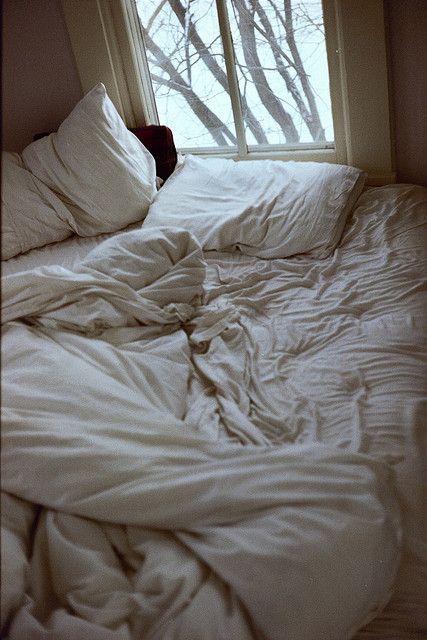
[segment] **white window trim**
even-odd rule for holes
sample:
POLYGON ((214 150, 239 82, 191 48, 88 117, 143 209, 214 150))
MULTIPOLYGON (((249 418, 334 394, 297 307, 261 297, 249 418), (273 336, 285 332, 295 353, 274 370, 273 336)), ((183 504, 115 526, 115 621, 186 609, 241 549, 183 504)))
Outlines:
MULTIPOLYGON (((334 149, 311 149, 306 144, 303 149, 288 148, 253 151, 246 157, 325 161, 354 165, 368 172, 368 184, 386 184, 395 181, 389 110, 388 81, 383 0, 323 0, 334 123, 336 138, 334 149)), ((83 89, 85 93, 100 81, 104 83, 112 100, 128 126, 138 126, 158 122, 153 100, 144 101, 144 94, 149 96, 152 90, 145 58, 132 44, 131 31, 139 28, 135 8, 130 0, 62 0, 65 17, 83 89)), ((235 157, 229 151, 220 155, 235 157)), ((208 153, 220 154, 216 148, 208 153)))

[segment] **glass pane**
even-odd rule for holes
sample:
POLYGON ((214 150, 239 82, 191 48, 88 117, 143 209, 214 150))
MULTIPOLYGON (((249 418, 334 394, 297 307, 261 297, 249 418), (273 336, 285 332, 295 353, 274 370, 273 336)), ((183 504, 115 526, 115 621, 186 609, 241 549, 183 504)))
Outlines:
POLYGON ((137 11, 143 30, 148 60, 160 123, 170 126, 173 130, 176 143, 179 148, 200 147, 236 147, 236 136, 225 68, 223 52, 219 31, 215 0, 136 0, 137 11))
POLYGON ((273 145, 332 142, 334 138, 330 99, 329 80, 324 33, 322 5, 321 0, 227 0, 230 24, 235 50, 238 77, 245 128, 248 145, 273 145))

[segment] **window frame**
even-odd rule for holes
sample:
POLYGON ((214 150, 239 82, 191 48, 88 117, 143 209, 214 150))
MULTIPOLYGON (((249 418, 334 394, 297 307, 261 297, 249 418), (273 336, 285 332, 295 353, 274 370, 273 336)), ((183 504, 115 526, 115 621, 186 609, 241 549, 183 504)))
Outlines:
MULTIPOLYGON (((249 147, 249 153, 242 146, 242 132, 237 131, 238 152, 224 148, 194 149, 185 151, 204 155, 246 159, 310 160, 355 165, 366 171, 369 184, 385 184, 395 181, 389 110, 388 81, 383 0, 323 0, 323 4, 335 139, 334 148, 314 148, 312 144, 271 146, 267 149, 249 147)), ((134 46, 134 41, 142 37, 135 5, 130 0, 62 0, 65 18, 84 93, 100 81, 104 83, 113 102, 128 126, 140 126, 158 122, 153 92, 146 60, 139 47, 134 46)), ((232 64, 231 42, 222 33, 227 66, 232 64)), ((224 0, 216 0, 219 10, 224 11, 224 0)), ((236 91, 232 80, 231 92, 236 91)), ((234 103, 233 110, 240 107, 234 103)))

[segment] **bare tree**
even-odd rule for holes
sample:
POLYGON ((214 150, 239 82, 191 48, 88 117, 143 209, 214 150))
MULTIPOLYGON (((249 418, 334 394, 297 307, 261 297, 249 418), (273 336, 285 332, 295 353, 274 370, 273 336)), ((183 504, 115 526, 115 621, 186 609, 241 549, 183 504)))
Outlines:
MULTIPOLYGON (((324 130, 322 126, 313 92, 295 41, 292 11, 289 0, 284 0, 285 10, 285 20, 272 0, 268 2, 273 8, 276 16, 285 29, 286 39, 291 56, 285 53, 276 38, 270 21, 260 2, 254 2, 261 23, 264 30, 263 35, 272 49, 278 72, 284 80, 287 90, 292 96, 304 121, 314 140, 325 140, 324 130), (307 101, 306 105, 295 81, 292 77, 287 65, 295 70, 304 92, 307 101)), ((253 27, 260 30, 254 19, 253 27)))
MULTIPOLYGON (((313 141, 325 140, 325 131, 320 118, 315 96, 296 37, 295 14, 298 24, 318 34, 322 24, 314 21, 304 2, 300 2, 298 14, 289 0, 241 0, 229 0, 232 16, 231 24, 233 39, 241 45, 235 61, 239 72, 241 86, 240 99, 245 127, 257 144, 268 144, 269 130, 275 122, 287 143, 298 143, 300 139, 299 122, 304 123, 313 141), (266 126, 259 114, 261 109, 271 124, 266 126), (257 110, 253 110, 255 96, 259 96, 257 110), (294 121, 297 113, 300 121, 294 121)), ((146 14, 142 26, 155 92, 170 98, 177 94, 184 98, 192 113, 208 131, 217 145, 224 146, 237 144, 232 119, 226 123, 213 96, 217 94, 228 95, 229 87, 218 33, 206 28, 202 18, 211 11, 214 0, 162 0, 151 4, 151 12, 147 13, 148 1, 144 0, 139 6, 141 16, 143 4, 146 14), (200 83, 200 75, 209 88, 207 96, 200 83)))
POLYGON ((145 29, 144 36, 148 50, 154 57, 153 61, 164 71, 169 75, 166 78, 154 75, 153 78, 158 84, 174 89, 182 95, 198 118, 210 132, 215 141, 219 145, 236 144, 236 137, 230 130, 211 110, 199 97, 190 85, 184 79, 181 74, 162 50, 151 38, 145 29))
MULTIPOLYGON (((228 93, 228 81, 227 76, 223 69, 217 62, 215 58, 200 37, 189 12, 188 6, 186 10, 179 0, 174 0, 170 4, 180 23, 183 27, 188 24, 188 39, 194 47, 201 59, 217 81, 223 88, 228 93)), ((242 96, 242 109, 245 114, 245 120, 250 130, 253 134, 258 143, 268 143, 267 138, 262 128, 250 109, 244 96, 242 96)))

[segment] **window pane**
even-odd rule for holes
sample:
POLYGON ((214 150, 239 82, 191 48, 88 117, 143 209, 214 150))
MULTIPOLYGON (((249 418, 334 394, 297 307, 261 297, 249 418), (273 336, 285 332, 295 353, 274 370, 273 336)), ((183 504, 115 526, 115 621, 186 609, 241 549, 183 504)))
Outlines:
POLYGON ((328 71, 323 24, 322 0, 227 0, 230 26, 234 43, 243 114, 248 145, 271 144, 295 144, 313 142, 333 141, 333 132, 328 71), (251 122, 258 123, 262 135, 251 126, 251 122))
MULTIPOLYGON (((226 0, 235 52, 236 69, 246 138, 248 146, 316 144, 321 147, 334 140, 321 0, 226 0)), ((144 35, 148 60, 160 122, 173 128, 177 146, 181 148, 236 147, 236 137, 215 0, 135 0, 144 35)))
POLYGON ((236 136, 225 68, 223 52, 219 31, 215 0, 172 0, 159 2, 159 0, 137 0, 136 6, 143 29, 148 60, 160 123, 165 124, 173 128, 176 143, 179 148, 227 146, 236 147, 236 136))

